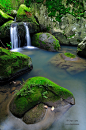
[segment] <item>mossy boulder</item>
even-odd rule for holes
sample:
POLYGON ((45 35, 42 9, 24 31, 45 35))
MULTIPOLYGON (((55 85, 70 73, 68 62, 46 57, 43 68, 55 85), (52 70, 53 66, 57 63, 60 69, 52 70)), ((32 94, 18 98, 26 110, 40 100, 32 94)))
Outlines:
MULTIPOLYGON (((74 98, 72 93, 68 90, 56 84, 48 79, 44 77, 42 77, 36 76, 38 77, 33 77, 26 80, 22 86, 23 87, 19 90, 15 94, 11 102, 10 103, 9 108, 13 115, 17 116, 18 117, 23 117, 26 112, 28 111, 30 114, 31 109, 35 107, 37 105, 41 103, 46 104, 50 106, 52 106, 52 102, 53 104, 53 106, 56 107, 54 103, 56 101, 60 99, 60 98, 64 98, 62 99, 67 100, 70 96, 72 100, 73 98, 73 102, 70 101, 71 104, 74 104, 74 98)), ((30 118, 30 115, 29 116, 30 118)))
POLYGON ((44 49, 50 51, 58 51, 60 49, 60 45, 59 42, 54 36, 49 33, 37 33, 33 36, 32 41, 32 45, 33 45, 42 49, 44 49))
POLYGON ((0 9, 0 26, 4 24, 6 22, 10 20, 14 20, 14 18, 10 16, 5 13, 0 9))
POLYGON ((26 7, 24 4, 21 4, 17 12, 16 21, 19 22, 29 22, 36 23, 38 26, 38 22, 37 24, 35 17, 34 19, 34 16, 31 11, 31 8, 26 7))
POLYGON ((15 77, 23 73, 27 70, 31 70, 32 68, 32 63, 31 58, 26 55, 22 54, 18 52, 12 52, 6 49, 0 47, 0 83, 4 83, 9 81, 15 77))
POLYGON ((3 24, 0 28, 0 38, 8 38, 6 37, 10 38, 10 27, 13 22, 14 24, 14 21, 13 20, 9 20, 9 21, 3 24))

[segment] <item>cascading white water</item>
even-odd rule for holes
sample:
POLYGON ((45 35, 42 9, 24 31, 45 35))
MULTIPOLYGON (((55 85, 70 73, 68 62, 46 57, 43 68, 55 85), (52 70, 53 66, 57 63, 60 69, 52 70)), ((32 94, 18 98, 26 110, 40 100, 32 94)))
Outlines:
POLYGON ((18 43, 17 30, 17 26, 12 27, 11 25, 10 30, 10 34, 12 46, 12 49, 14 49, 18 48, 18 43))
POLYGON ((26 36, 27 46, 31 46, 31 41, 29 31, 28 25, 27 27, 26 23, 24 23, 24 24, 26 31, 26 36))
MULTIPOLYGON (((19 50, 21 46, 19 45, 21 45, 21 41, 19 35, 17 33, 17 26, 14 26, 14 25, 10 27, 10 35, 11 39, 12 47, 11 51, 18 51, 19 50)), ((23 46, 23 48, 28 49, 39 49, 37 47, 31 46, 31 41, 29 31, 28 25, 27 27, 26 23, 23 22, 25 27, 26 33, 26 37, 25 35, 27 44, 26 46, 23 46)))

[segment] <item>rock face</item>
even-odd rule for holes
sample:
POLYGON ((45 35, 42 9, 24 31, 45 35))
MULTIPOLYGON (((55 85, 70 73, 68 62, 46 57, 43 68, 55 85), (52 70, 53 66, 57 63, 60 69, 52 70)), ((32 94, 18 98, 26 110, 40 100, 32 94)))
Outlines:
POLYGON ((31 70, 33 66, 32 67, 32 63, 31 58, 25 55, 18 52, 12 52, 3 48, 0 47, 0 83, 5 83, 9 81, 15 77, 20 75, 24 73, 25 71, 30 70, 31 70))
MULTIPOLYGON (((61 22, 55 21, 55 17, 50 18, 48 15, 49 14, 48 11, 47 7, 42 4, 41 3, 39 7, 39 4, 35 3, 34 3, 29 7, 32 7, 34 14, 38 19, 39 23, 41 27, 41 31, 46 30, 46 32, 49 32, 57 38, 57 40, 61 41, 61 44, 66 45, 75 45, 75 46, 79 44, 83 39, 85 37, 86 29, 86 21, 85 17, 80 17, 80 19, 77 18, 79 17, 74 17, 72 14, 66 13, 66 15, 63 15, 62 19, 61 17, 61 22), (49 31, 46 29, 49 28, 49 31)), ((69 5, 71 8, 71 11, 69 12, 72 12, 73 8, 72 7, 74 5, 70 4, 69 5)), ((85 7, 86 7, 85 4, 86 4, 85 0, 83 4, 84 6, 85 7)), ((61 0, 63 1, 63 5, 66 1, 61 0)), ((86 11, 85 10, 85 8, 84 8, 82 12, 86 11)), ((74 8, 75 11, 77 9, 75 8, 74 8)), ((85 16, 85 13, 84 14, 85 16)))
POLYGON ((86 70, 86 60, 83 59, 78 57, 77 55, 75 58, 71 58, 64 55, 64 53, 61 53, 54 56, 54 57, 50 59, 49 64, 51 64, 55 66, 63 69, 70 74, 73 75, 83 71, 86 70))
POLYGON ((19 22, 30 22, 34 23, 38 25, 38 22, 37 24, 36 20, 33 15, 31 11, 31 8, 26 7, 24 4, 21 4, 17 12, 16 21, 19 22))
POLYGON ((14 18, 10 16, 5 13, 0 9, 0 26, 4 24, 6 22, 10 20, 13 20, 14 18))
POLYGON ((32 39, 32 45, 33 45, 42 49, 44 49, 50 51, 58 51, 60 49, 60 45, 58 40, 52 35, 49 33, 38 33, 34 35, 32 39))
POLYGON ((42 120, 44 116, 46 111, 45 111, 43 106, 45 103, 48 107, 52 107, 53 104, 53 108, 54 106, 56 110, 58 105, 58 100, 60 100, 60 98, 65 101, 66 101, 70 104, 75 104, 75 101, 72 93, 68 90, 54 83, 48 79, 43 77, 37 77, 39 76, 31 78, 30 78, 26 80, 26 81, 22 86, 22 87, 14 96, 10 103, 9 108, 13 115, 14 115, 21 118, 22 117, 23 117, 23 121, 26 123, 31 124, 36 123, 42 120), (70 101, 69 99, 70 97, 70 101))
POLYGON ((78 44, 77 50, 77 54, 81 56, 86 58, 86 37, 85 37, 82 42, 78 44))

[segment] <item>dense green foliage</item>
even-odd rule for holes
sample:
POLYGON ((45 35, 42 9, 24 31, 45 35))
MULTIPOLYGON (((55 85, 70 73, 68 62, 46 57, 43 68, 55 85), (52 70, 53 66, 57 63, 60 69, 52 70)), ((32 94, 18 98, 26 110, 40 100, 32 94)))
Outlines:
POLYGON ((13 10, 18 10, 18 9, 20 5, 20 4, 24 3, 24 0, 0 0, 0 4, 4 7, 5 11, 4 9, 5 12, 10 14, 11 13, 11 9, 12 10, 15 9, 13 10))
POLYGON ((78 0, 66 0, 66 5, 65 7, 62 3, 62 0, 15 0, 15 2, 14 4, 14 0, 3 0, 5 1, 0 0, 0 4, 3 5, 4 9, 5 7, 5 12, 11 13, 9 12, 13 9, 18 9, 21 3, 24 3, 28 8, 30 5, 30 4, 35 2, 39 3, 43 3, 47 7, 49 15, 52 19, 53 16, 55 16, 56 21, 59 21, 60 22, 63 15, 66 15, 64 14, 69 13, 76 17, 78 18, 76 19, 81 19, 79 18, 84 16, 84 12, 83 12, 84 10, 83 1, 81 2, 78 0), (72 5, 73 7, 72 12, 70 12, 71 7, 72 5), (68 6, 70 5, 71 3, 71 6, 68 6))

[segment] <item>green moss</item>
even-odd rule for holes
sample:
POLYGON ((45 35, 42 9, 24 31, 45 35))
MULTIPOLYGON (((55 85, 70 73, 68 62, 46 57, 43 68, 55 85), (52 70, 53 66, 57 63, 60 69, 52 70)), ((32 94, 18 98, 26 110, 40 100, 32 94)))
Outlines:
POLYGON ((6 49, 0 47, 0 76, 3 77, 8 77, 11 75, 9 74, 14 74, 15 73, 20 69, 24 68, 24 67, 28 66, 28 60, 31 58, 26 55, 22 54, 18 52, 12 52, 6 49))
POLYGON ((27 17, 27 16, 25 12, 25 11, 28 12, 32 13, 31 11, 31 10, 30 6, 29 8, 27 7, 23 4, 21 4, 18 10, 17 15, 17 19, 15 20, 20 21, 26 22, 25 21, 34 23, 38 25, 39 25, 36 21, 36 20, 33 15, 33 14, 31 15, 33 16, 27 17))
POLYGON ((42 41, 41 40, 42 44, 46 44, 46 42, 42 41))
POLYGON ((24 92, 27 91, 28 87, 30 88, 30 85, 32 89, 35 93, 36 89, 39 89, 41 93, 45 91, 42 90, 47 90, 55 92, 59 97, 60 95, 63 91, 63 97, 67 96, 66 97, 69 95, 70 97, 72 95, 73 96, 71 92, 68 90, 62 87, 61 87, 58 85, 54 83, 48 79, 44 77, 42 77, 36 76, 38 77, 29 78, 26 82, 22 88, 19 95, 21 95, 21 91, 23 92, 24 90, 24 92))
POLYGON ((17 15, 26 15, 25 11, 30 12, 31 12, 31 8, 26 7, 24 4, 21 4, 18 10, 17 15))
POLYGON ((23 111, 28 107, 28 102, 26 98, 25 97, 21 97, 15 100, 17 112, 21 113, 23 111))
POLYGON ((40 38, 40 34, 41 34, 43 33, 38 33, 33 36, 32 45, 35 45, 36 47, 40 47, 40 44, 38 39, 40 38), (35 43, 34 41, 35 38, 35 43))
MULTIPOLYGON (((5 23, 1 26, 0 27, 0 34, 1 32, 0 36, 1 38, 5 38, 7 35, 8 30, 9 32, 10 26, 14 21, 13 20, 9 20, 9 21, 5 23)), ((9 36, 9 33, 8 34, 9 36)))
POLYGON ((71 58, 75 58, 76 56, 74 54, 68 53, 64 53, 64 55, 71 58))
POLYGON ((14 19, 14 18, 10 16, 5 13, 0 9, 0 17, 7 19, 10 18, 10 19, 14 19))

